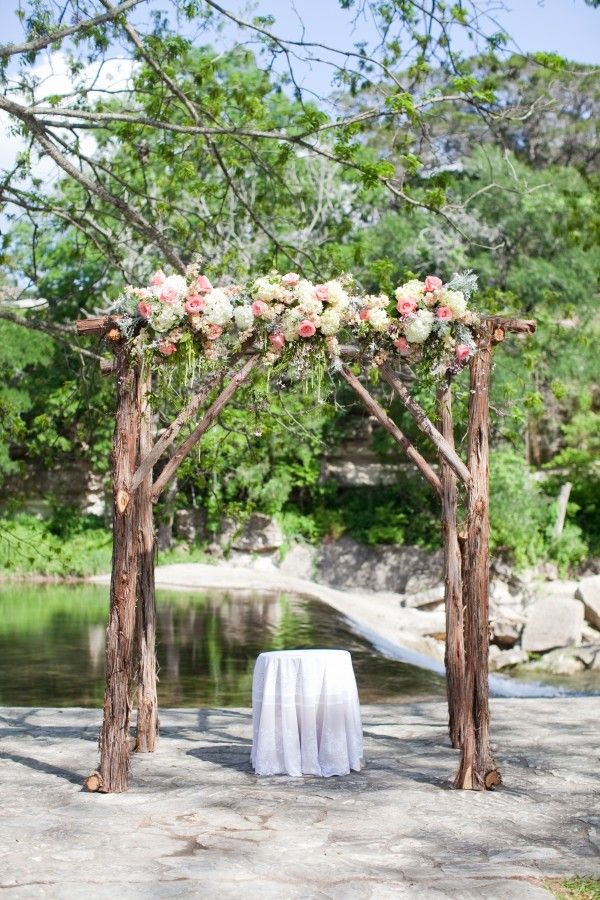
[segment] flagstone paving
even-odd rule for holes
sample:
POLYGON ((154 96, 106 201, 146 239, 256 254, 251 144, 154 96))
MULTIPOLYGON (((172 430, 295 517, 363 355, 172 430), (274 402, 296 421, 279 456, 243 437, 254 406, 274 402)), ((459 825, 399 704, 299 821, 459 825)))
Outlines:
POLYGON ((363 707, 367 765, 362 772, 339 778, 257 778, 250 769, 251 716, 249 710, 163 710, 162 736, 157 753, 134 758, 130 792, 120 795, 86 794, 81 780, 96 767, 99 711, 68 709, 0 709, 0 885, 2 898, 189 898, 327 898, 351 900, 399 898, 533 900, 551 896, 543 885, 544 876, 600 875, 600 697, 492 701, 493 733, 505 786, 494 793, 459 792, 449 786, 458 761, 446 738, 444 704, 436 702, 363 707))

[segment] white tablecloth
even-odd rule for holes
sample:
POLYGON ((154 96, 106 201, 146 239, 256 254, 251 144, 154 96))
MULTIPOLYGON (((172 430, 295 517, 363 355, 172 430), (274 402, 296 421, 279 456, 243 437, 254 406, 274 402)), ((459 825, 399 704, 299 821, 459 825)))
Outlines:
POLYGON ((358 694, 350 654, 343 650, 297 650, 260 653, 255 666, 252 692, 253 720, 252 766, 258 775, 286 774, 297 777, 306 774, 325 776, 341 775, 360 770, 363 752, 362 727, 358 694))

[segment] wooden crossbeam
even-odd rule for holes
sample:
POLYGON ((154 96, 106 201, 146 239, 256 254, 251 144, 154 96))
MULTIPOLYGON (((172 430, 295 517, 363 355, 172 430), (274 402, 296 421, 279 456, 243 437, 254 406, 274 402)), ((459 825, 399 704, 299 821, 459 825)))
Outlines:
POLYGON ((339 371, 342 376, 352 388, 362 401, 368 410, 405 451, 410 460, 414 463, 439 496, 442 494, 442 485, 440 479, 425 459, 366 389, 350 369, 344 365, 339 371))
POLYGON ((158 500, 162 491, 174 476, 180 464, 210 427, 236 391, 247 378, 260 361, 260 355, 252 355, 238 372, 234 374, 226 386, 206 412, 200 422, 183 443, 179 446, 154 483, 151 496, 154 503, 158 500))
POLYGON ((401 400, 414 419, 419 429, 431 439, 440 454, 460 479, 468 486, 471 481, 471 476, 469 470, 451 445, 430 420, 422 408, 415 400, 388 363, 383 363, 380 368, 381 375, 401 400))

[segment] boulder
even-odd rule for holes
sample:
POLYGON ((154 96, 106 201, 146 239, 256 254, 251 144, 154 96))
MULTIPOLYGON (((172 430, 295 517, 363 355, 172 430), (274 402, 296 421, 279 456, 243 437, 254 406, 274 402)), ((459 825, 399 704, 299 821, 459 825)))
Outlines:
POLYGON ((529 652, 544 652, 557 648, 580 644, 584 619, 584 606, 579 600, 555 597, 548 597, 536 601, 530 609, 529 617, 524 629, 522 639, 522 648, 529 652))
POLYGON ((575 653, 576 658, 582 662, 586 668, 592 669, 596 669, 600 668, 600 641, 599 643, 584 646, 577 649, 575 653))
POLYGON ((203 537, 205 533, 206 521, 206 515, 204 510, 193 508, 175 510, 174 516, 173 529, 174 536, 191 544, 197 539, 203 537))
POLYGON ((489 667, 490 671, 497 671, 501 669, 525 663, 528 661, 528 653, 519 648, 507 649, 501 649, 495 645, 491 645, 489 653, 489 667))
POLYGON ((290 576, 308 580, 312 579, 314 564, 314 551, 306 545, 296 544, 289 549, 279 567, 281 572, 290 576))
POLYGON ((492 642, 502 648, 511 648, 517 643, 523 630, 523 626, 526 620, 524 618, 515 616, 498 616, 490 619, 491 635, 492 642))
POLYGON ((259 513, 252 513, 240 530, 233 536, 232 547, 236 550, 246 552, 267 552, 278 549, 284 542, 284 536, 277 522, 270 517, 259 513))
POLYGON ((434 609, 439 605, 444 603, 444 599, 445 593, 444 584, 440 584, 433 588, 427 589, 414 594, 408 594, 402 597, 401 605, 408 608, 430 609, 434 609))
POLYGON ((383 591, 404 594, 412 594, 438 586, 442 578, 442 551, 430 552, 414 546, 381 545, 365 546, 348 537, 323 544, 318 553, 317 562, 318 580, 333 587, 343 587, 351 590, 364 589, 371 591, 383 591))
POLYGON ((531 668, 541 671, 556 675, 571 675, 581 671, 585 668, 584 663, 579 659, 575 648, 570 647, 568 648, 558 648, 546 654, 539 660, 532 664, 531 668))
POLYGON ((584 605, 585 614, 585 618, 588 623, 596 629, 600 629, 600 575, 596 575, 591 577, 586 578, 579 582, 575 595, 584 605))

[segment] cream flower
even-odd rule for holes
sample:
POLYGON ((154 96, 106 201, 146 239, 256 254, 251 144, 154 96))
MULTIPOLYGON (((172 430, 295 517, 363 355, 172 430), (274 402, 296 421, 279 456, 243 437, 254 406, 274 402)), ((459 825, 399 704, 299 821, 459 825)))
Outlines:
POLYGON ((152 317, 152 328, 159 333, 166 333, 181 319, 181 312, 172 306, 161 305, 158 309, 157 314, 152 317))
POLYGON ((320 329, 322 334, 327 336, 336 334, 339 331, 341 323, 341 318, 336 308, 327 308, 320 317, 320 329))
POLYGON ((166 278, 160 286, 161 290, 167 288, 171 288, 175 290, 179 297, 183 297, 187 292, 187 283, 184 277, 180 275, 171 275, 166 278))
POLYGON ((319 316, 323 311, 323 303, 313 297, 314 298, 307 298, 302 300, 298 307, 298 311, 302 314, 303 317, 308 317, 319 316))
POLYGON ((467 307, 467 303, 463 293, 464 292, 449 290, 444 293, 443 302, 452 312, 456 318, 460 318, 466 311, 467 307))
POLYGON ((267 275, 256 279, 252 287, 251 291, 253 298, 264 302, 269 303, 278 298, 282 292, 281 285, 274 283, 267 275))
POLYGON ((293 341, 298 340, 299 336, 297 330, 301 317, 296 309, 290 309, 283 315, 281 323, 283 333, 285 337, 286 341, 293 341))
POLYGON ((254 323, 254 315, 251 308, 248 306, 239 306, 234 309, 233 314, 236 325, 240 331, 245 331, 251 329, 254 323))
POLYGON ((206 297, 204 311, 204 321, 209 324, 224 325, 233 318, 233 307, 228 297, 222 290, 217 288, 212 290, 206 297))
POLYGON ((387 327, 389 320, 386 310, 379 307, 375 307, 370 310, 368 322, 377 331, 383 331, 387 327))
POLYGON ((330 306, 339 309, 345 309, 349 303, 349 296, 339 281, 335 280, 332 280, 325 283, 325 285, 328 289, 328 301, 330 306))
POLYGON ((395 292, 396 299, 411 298, 417 300, 423 297, 425 290, 425 283, 413 278, 397 288, 395 292))
POLYGON ((411 343, 423 343, 430 335, 434 320, 434 315, 429 309, 420 309, 414 317, 407 322, 404 329, 407 340, 411 343))

